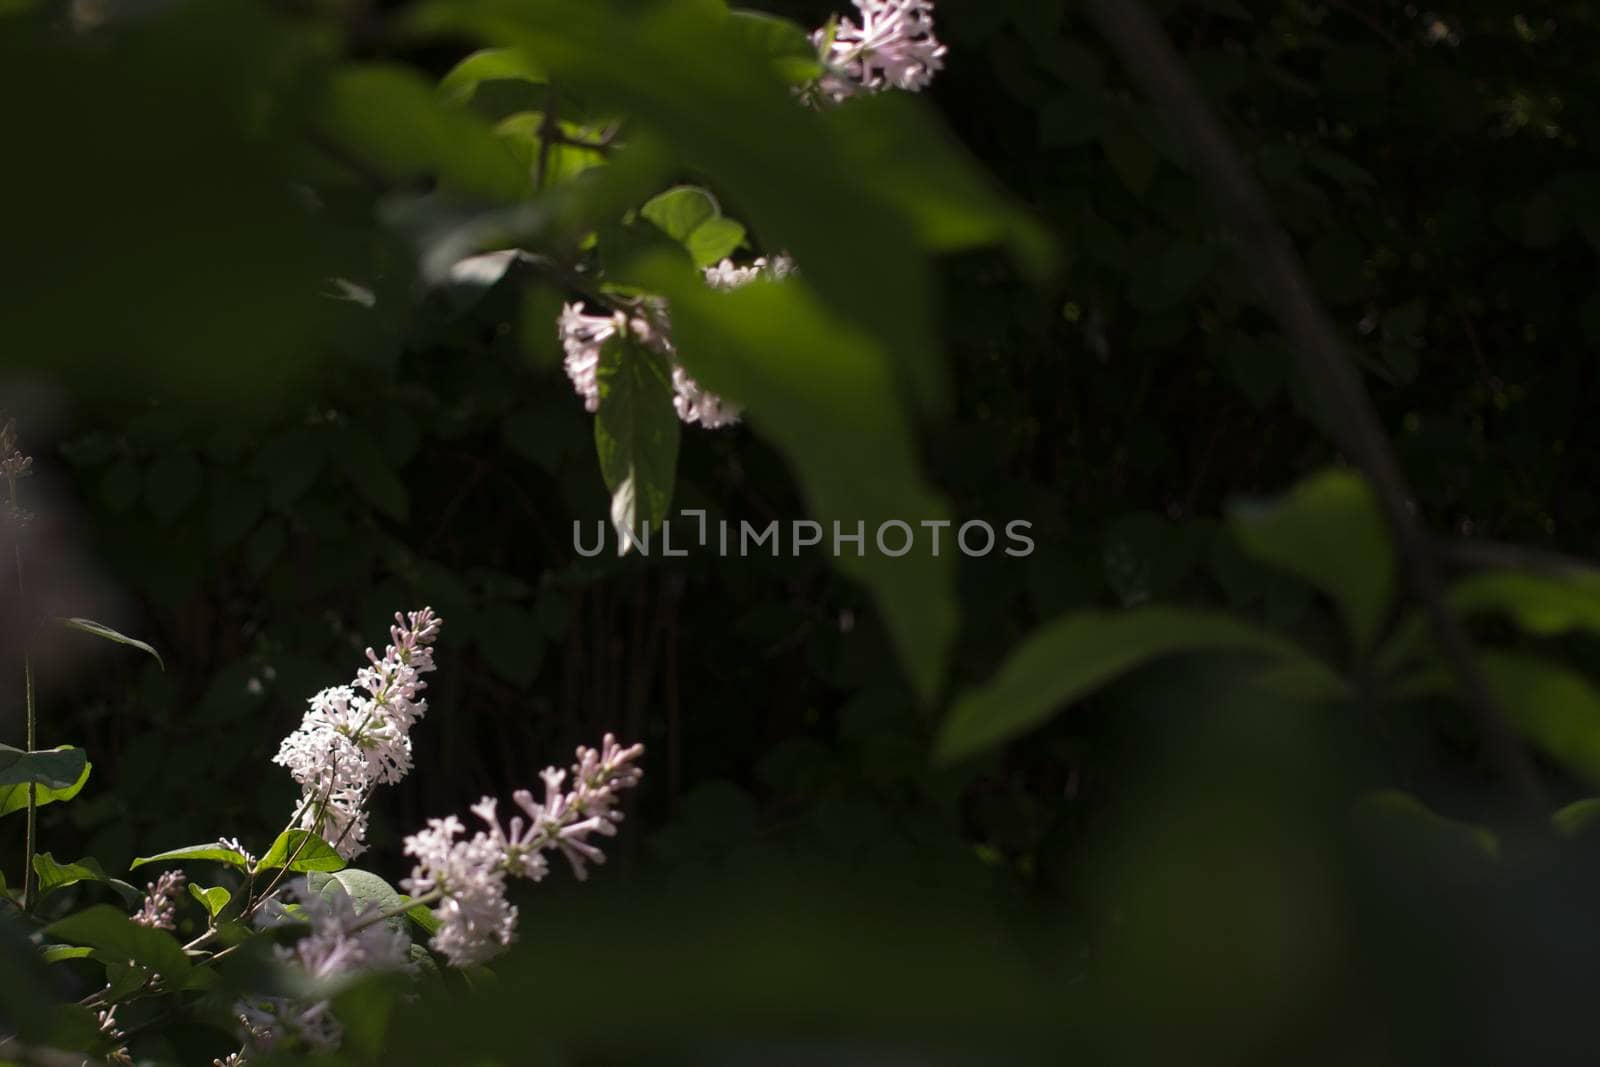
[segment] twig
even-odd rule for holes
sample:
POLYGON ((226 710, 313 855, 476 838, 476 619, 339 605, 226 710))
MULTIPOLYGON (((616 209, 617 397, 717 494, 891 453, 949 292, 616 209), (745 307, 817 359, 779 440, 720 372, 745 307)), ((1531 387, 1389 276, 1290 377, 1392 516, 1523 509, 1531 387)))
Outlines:
POLYGON ((1543 791, 1528 758, 1491 693, 1464 629, 1446 605, 1442 580, 1432 544, 1412 514, 1411 495, 1378 416, 1334 326, 1314 296, 1308 276, 1290 240, 1271 213, 1265 193, 1236 150, 1164 30, 1141 0, 1084 0, 1084 11, 1121 59, 1128 72, 1164 114, 1168 125, 1246 249, 1261 294, 1294 348, 1299 371, 1328 405, 1332 434, 1371 481, 1415 593, 1424 606, 1446 661, 1460 682, 1496 764, 1531 808, 1543 808, 1543 791))

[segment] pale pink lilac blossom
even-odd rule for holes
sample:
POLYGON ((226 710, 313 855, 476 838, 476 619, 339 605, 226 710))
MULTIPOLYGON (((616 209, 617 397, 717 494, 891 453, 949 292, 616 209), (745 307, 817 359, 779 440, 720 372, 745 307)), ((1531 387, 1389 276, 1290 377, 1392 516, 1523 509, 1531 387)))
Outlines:
POLYGON ((376 784, 398 782, 412 767, 409 729, 427 711, 427 702, 418 695, 426 686, 420 675, 434 670, 432 646, 442 623, 428 607, 404 617, 396 613, 390 644, 381 659, 368 647, 369 666, 360 669, 352 686, 334 686, 313 696, 300 726, 285 738, 274 761, 286 767, 302 789, 298 825, 327 839, 348 859, 364 852, 367 823, 366 802, 376 784))
POLYGON ((853 0, 861 18, 859 24, 847 16, 838 19, 830 36, 827 28, 816 30, 812 38, 828 68, 818 85, 822 93, 836 104, 854 95, 894 89, 917 92, 927 87, 942 68, 947 49, 934 36, 932 0, 853 0))
MULTIPOLYGON (((675 410, 682 422, 714 429, 738 423, 742 410, 735 404, 702 388, 678 362, 670 334, 670 318, 664 302, 660 302, 633 317, 620 312, 608 316, 587 314, 580 303, 565 305, 557 326, 565 354, 564 369, 589 413, 597 412, 601 402, 598 379, 601 350, 607 341, 623 333, 667 357, 670 366, 675 410)), ((781 279, 794 271, 793 261, 784 255, 757 259, 749 266, 740 266, 727 258, 703 271, 708 286, 723 290, 742 287, 758 279, 781 279)))
POLYGON ((185 875, 179 870, 168 870, 155 881, 147 884, 147 892, 140 911, 132 917, 132 921, 139 925, 155 929, 175 930, 175 912, 177 900, 184 892, 186 881, 185 875))
POLYGON ((442 927, 429 944, 457 967, 479 964, 502 952, 514 938, 518 910, 505 899, 508 877, 540 881, 549 869, 542 852, 560 851, 581 881, 587 877, 587 865, 604 863, 604 854, 590 837, 614 835, 623 815, 617 808, 619 791, 638 785, 643 772, 634 763, 644 753, 642 744, 624 748, 608 733, 599 749, 580 747, 569 772, 550 767, 541 772, 545 795, 538 801, 529 790, 518 790, 511 796, 518 813, 502 825, 495 798, 484 797, 470 809, 486 826, 470 837, 456 816, 430 820, 427 828, 406 838, 404 851, 417 858, 417 866, 401 886, 414 897, 442 896, 437 912, 442 927))
MULTIPOLYGON (((335 879, 315 893, 303 879, 285 895, 300 907, 294 913, 274 898, 257 915, 257 925, 266 929, 303 922, 310 929, 292 945, 276 946, 274 955, 314 987, 328 984, 342 976, 409 969, 410 940, 399 925, 377 920, 378 911, 371 903, 360 907, 335 879)), ((334 1052, 342 1042, 343 1028, 326 998, 257 997, 239 1001, 234 1007, 247 1052, 267 1053, 286 1041, 312 1052, 334 1052)))

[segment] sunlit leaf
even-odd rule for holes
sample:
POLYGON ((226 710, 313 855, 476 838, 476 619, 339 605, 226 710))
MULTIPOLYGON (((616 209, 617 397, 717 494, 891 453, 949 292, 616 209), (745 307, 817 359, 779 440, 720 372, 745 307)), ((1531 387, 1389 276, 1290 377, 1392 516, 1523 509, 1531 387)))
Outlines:
POLYGON ((595 419, 595 440, 603 480, 612 497, 611 518, 623 547, 666 519, 673 491, 681 426, 673 406, 672 378, 664 358, 644 345, 622 338, 614 338, 602 346, 598 371, 600 406, 595 419))
POLYGON ((29 783, 34 785, 37 806, 70 799, 79 793, 88 779, 92 767, 82 749, 69 746, 29 753, 6 745, 0 745, 0 816, 25 809, 28 803, 29 783))
POLYGON ((72 617, 70 618, 57 618, 57 622, 65 627, 95 636, 105 640, 135 648, 145 652, 156 660, 164 671, 164 662, 158 651, 150 644, 127 636, 103 624, 88 619, 72 617))
POLYGON ((315 834, 298 828, 285 831, 275 840, 257 864, 255 869, 262 871, 286 867, 295 872, 328 872, 341 870, 348 862, 333 846, 315 834))

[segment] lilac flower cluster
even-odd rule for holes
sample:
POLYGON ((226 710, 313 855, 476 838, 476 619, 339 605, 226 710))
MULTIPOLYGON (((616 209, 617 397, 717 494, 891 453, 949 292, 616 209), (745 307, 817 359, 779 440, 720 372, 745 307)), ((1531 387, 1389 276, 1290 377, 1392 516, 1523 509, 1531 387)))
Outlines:
POLYGON ((358 673, 352 686, 335 686, 315 694, 299 727, 284 739, 274 761, 286 767, 302 789, 298 821, 300 827, 324 837, 349 859, 364 851, 367 825, 366 802, 376 784, 397 782, 412 768, 409 728, 427 712, 427 701, 418 696, 426 686, 420 675, 434 670, 432 647, 442 623, 427 607, 404 618, 397 613, 390 644, 382 658, 367 648, 369 664, 358 673))
MULTIPOLYGON (((671 367, 675 411, 683 422, 713 429, 738 423, 741 411, 736 405, 700 387, 677 360, 670 333, 670 318, 664 301, 656 300, 632 315, 620 311, 608 316, 586 314, 581 304, 566 304, 558 321, 558 329, 565 353, 564 369, 589 412, 599 411, 600 401, 597 373, 603 345, 617 336, 625 336, 666 357, 671 367)), ((739 266, 727 259, 703 272, 708 285, 716 289, 736 289, 759 279, 781 279, 794 271, 793 261, 780 255, 771 259, 758 258, 750 266, 739 266)))
MULTIPOLYGON (((408 969, 410 940, 403 930, 380 920, 372 904, 359 907, 335 880, 316 893, 303 878, 286 894, 298 907, 293 911, 274 899, 257 916, 257 925, 270 928, 290 923, 306 923, 310 930, 291 946, 277 946, 276 957, 299 974, 311 988, 325 986, 343 975, 408 969)), ((327 999, 300 999, 280 997, 259 997, 237 1002, 234 1009, 246 1045, 233 1062, 244 1063, 251 1055, 268 1053, 287 1040, 298 1048, 314 1052, 333 1052, 342 1042, 343 1028, 327 999)))
POLYGON ((894 89, 920 92, 942 68, 947 49, 934 37, 932 0, 852 0, 861 15, 859 25, 849 17, 840 17, 833 26, 817 30, 812 37, 827 68, 818 88, 835 104, 856 95, 894 89))
POLYGON ((147 892, 140 911, 131 917, 133 922, 149 928, 171 930, 175 929, 176 904, 185 891, 186 878, 182 871, 174 869, 165 872, 156 881, 147 884, 147 892))
POLYGON ((586 863, 604 863, 604 854, 590 837, 614 835, 623 814, 617 810, 619 792, 637 785, 643 772, 633 763, 644 753, 642 744, 624 748, 608 733, 599 749, 580 747, 569 773, 550 766, 541 773, 545 796, 538 802, 528 790, 517 790, 511 797, 519 812, 502 825, 496 799, 486 796, 470 809, 486 826, 470 837, 456 816, 430 820, 427 828, 406 838, 405 851, 417 859, 417 866, 402 885, 413 897, 441 896, 437 910, 442 926, 429 944, 458 967, 481 963, 502 951, 514 938, 518 910, 506 900, 507 878, 516 877, 538 882, 549 870, 543 852, 561 851, 580 880, 587 876, 586 863))

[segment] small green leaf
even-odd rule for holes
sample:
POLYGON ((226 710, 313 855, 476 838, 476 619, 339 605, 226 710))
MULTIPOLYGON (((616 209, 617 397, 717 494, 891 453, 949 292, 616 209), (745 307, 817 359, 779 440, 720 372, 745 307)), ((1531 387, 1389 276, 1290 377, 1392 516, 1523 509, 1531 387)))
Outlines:
POLYGON ((600 405, 595 421, 595 440, 603 479, 612 496, 611 518, 625 552, 634 538, 666 519, 673 492, 681 426, 673 406, 671 377, 664 358, 645 346, 626 339, 613 339, 602 346, 598 371, 600 405))
POLYGON ((88 619, 72 617, 73 618, 57 618, 56 621, 63 626, 101 638, 105 640, 135 648, 145 652, 154 658, 164 671, 164 662, 156 649, 148 643, 129 637, 103 624, 88 619))
POLYGON ((421 904, 408 908, 404 914, 426 933, 430 935, 436 934, 440 928, 441 922, 431 909, 421 904))
POLYGON ((130 865, 130 870, 146 864, 160 862, 169 864, 185 860, 201 860, 225 863, 243 870, 249 870, 249 865, 244 855, 237 851, 214 843, 209 843, 173 849, 146 857, 136 858, 130 865))
POLYGON ((167 981, 182 980, 191 967, 179 943, 165 931, 137 925, 113 905, 96 905, 58 921, 46 928, 46 934, 67 943, 91 947, 103 959, 109 961, 129 961, 160 974, 167 981))
POLYGON ((346 861, 331 844, 316 835, 301 829, 290 829, 279 835, 256 866, 257 871, 271 870, 287 866, 289 870, 299 872, 324 872, 339 871, 346 865, 346 861))
POLYGON ((52 963, 64 960, 86 958, 92 955, 94 949, 84 946, 56 945, 47 945, 42 948, 41 955, 45 962, 52 963))
POLYGON ((722 216, 714 198, 705 190, 691 186, 680 186, 655 196, 640 209, 640 214, 669 236, 682 244, 698 268, 713 265, 736 250, 744 242, 745 228, 740 224, 722 216))
POLYGON ((495 48, 480 50, 469 55, 448 72, 439 82, 439 93, 448 101, 459 104, 470 101, 482 83, 493 81, 521 81, 541 84, 547 81, 546 73, 525 54, 514 49, 495 48))
POLYGON ((1391 603, 1396 562, 1387 531, 1371 490, 1354 472, 1329 469, 1303 480, 1286 495, 1270 503, 1236 505, 1230 513, 1231 526, 1244 549, 1261 560, 1300 577, 1330 597, 1340 608, 1357 648, 1369 648, 1391 603))
POLYGON ((36 806, 68 800, 77 795, 87 781, 91 767, 83 750, 70 746, 30 753, 0 744, 0 816, 25 809, 28 803, 29 783, 35 784, 36 806))
POLYGON ((945 763, 983 751, 1042 725, 1061 707, 1085 696, 1127 671, 1162 656, 1198 651, 1255 653, 1303 666, 1306 674, 1331 675, 1329 670, 1284 639, 1224 615, 1193 610, 1151 606, 1118 613, 1088 612, 1073 614, 1037 631, 1012 655, 988 684, 963 694, 945 720, 936 747, 937 759, 945 763))
POLYGON ((230 891, 223 887, 202 888, 193 883, 189 883, 188 890, 191 896, 205 908, 209 916, 214 918, 232 900, 230 891))

